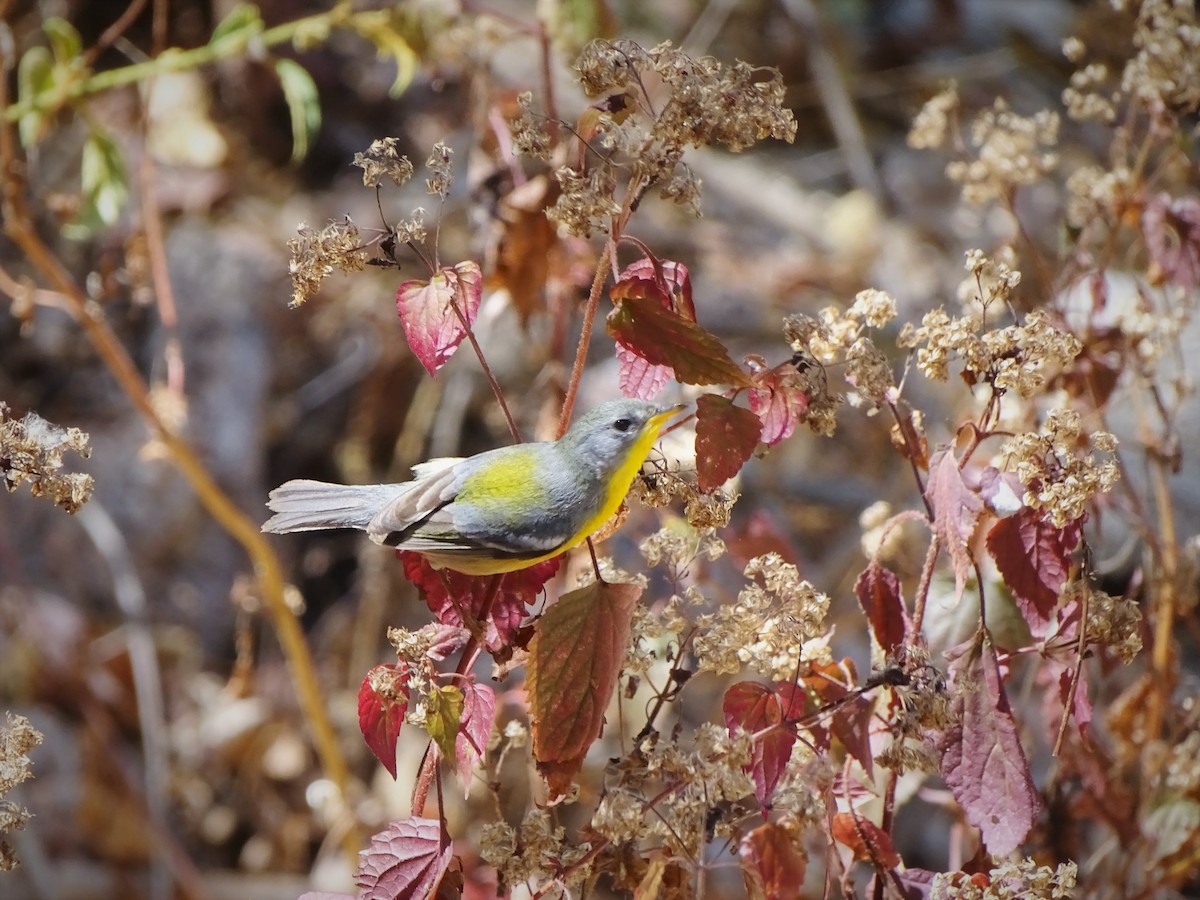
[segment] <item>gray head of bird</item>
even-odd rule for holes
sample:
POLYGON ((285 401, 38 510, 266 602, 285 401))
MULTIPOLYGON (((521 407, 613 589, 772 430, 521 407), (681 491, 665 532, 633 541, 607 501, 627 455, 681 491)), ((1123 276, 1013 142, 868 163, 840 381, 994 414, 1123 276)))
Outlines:
POLYGON ((645 442, 645 450, 657 438, 660 428, 668 418, 683 407, 677 406, 665 407, 639 399, 618 399, 605 402, 592 409, 575 422, 561 439, 561 446, 575 458, 594 470, 609 471, 618 469, 631 450, 645 442))

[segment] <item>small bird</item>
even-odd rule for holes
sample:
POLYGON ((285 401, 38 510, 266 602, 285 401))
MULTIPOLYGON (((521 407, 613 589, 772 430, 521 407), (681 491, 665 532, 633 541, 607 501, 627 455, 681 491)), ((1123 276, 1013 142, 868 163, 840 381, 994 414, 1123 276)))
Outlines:
POLYGON ((263 532, 280 533, 338 528, 364 529, 373 542, 422 554, 435 568, 447 568, 471 575, 497 574, 526 568, 582 543, 616 512, 667 420, 683 406, 665 408, 637 399, 605 401, 582 417, 557 441, 525 443, 486 451, 470 457, 435 459, 413 466, 414 479, 401 484, 343 485, 306 480, 291 480, 271 491, 267 505, 275 514, 262 527, 263 532))

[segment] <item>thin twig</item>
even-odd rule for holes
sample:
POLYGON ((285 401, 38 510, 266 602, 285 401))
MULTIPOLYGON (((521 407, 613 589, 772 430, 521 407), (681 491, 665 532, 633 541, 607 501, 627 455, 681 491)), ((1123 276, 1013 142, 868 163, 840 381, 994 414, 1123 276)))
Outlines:
POLYGON ((615 250, 615 242, 610 238, 606 243, 596 267, 596 271, 585 308, 579 343, 560 417, 558 431, 556 437, 561 437, 568 429, 587 357, 592 332, 601 294, 607 278, 607 269, 605 262, 615 250))

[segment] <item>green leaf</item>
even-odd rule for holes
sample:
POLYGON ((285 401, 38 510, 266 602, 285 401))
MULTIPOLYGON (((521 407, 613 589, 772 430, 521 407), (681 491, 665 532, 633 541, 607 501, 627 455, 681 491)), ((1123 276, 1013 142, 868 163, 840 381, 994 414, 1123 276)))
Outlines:
POLYGON ((64 228, 64 234, 73 239, 87 238, 100 227, 112 225, 117 221, 128 198, 127 178, 120 150, 108 134, 101 129, 94 128, 83 145, 81 165, 81 190, 84 202, 76 220, 64 228))
POLYGON ((82 53, 82 40, 76 28, 65 20, 57 17, 50 17, 43 22, 42 27, 50 43, 51 48, 56 63, 61 66, 67 66, 79 59, 82 53))
POLYGON ((449 760, 456 760, 456 751, 455 746, 463 716, 464 704, 464 693, 455 685, 443 685, 431 691, 426 700, 426 730, 441 750, 444 757, 449 760))
POLYGON ((275 70, 280 81, 290 114, 293 138, 292 162, 298 162, 306 156, 312 140, 320 129, 321 121, 321 112, 318 92, 315 83, 309 74, 301 65, 290 59, 277 59, 275 63, 275 70))
POLYGON ((416 74, 418 61, 417 55, 408 41, 396 26, 395 18, 389 11, 381 10, 378 15, 363 14, 356 19, 356 29, 358 33, 373 44, 379 57, 391 57, 397 64, 397 75, 389 89, 389 96, 395 98, 400 96, 412 82, 416 74))
POLYGON ((216 27, 209 41, 209 46, 213 46, 230 39, 246 40, 264 30, 264 24, 257 6, 250 3, 237 3, 216 27))
POLYGON ((41 98, 50 91, 54 82, 53 73, 54 65, 52 57, 48 49, 41 46, 33 46, 23 55, 18 66, 18 104, 30 110, 19 117, 18 127, 20 139, 23 146, 29 148, 36 144, 45 114, 39 107, 41 98))

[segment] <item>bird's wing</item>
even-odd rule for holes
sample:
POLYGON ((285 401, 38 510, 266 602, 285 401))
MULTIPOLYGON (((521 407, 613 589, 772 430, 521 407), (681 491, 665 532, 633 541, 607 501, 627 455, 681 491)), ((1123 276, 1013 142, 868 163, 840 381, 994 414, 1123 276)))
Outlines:
POLYGON ((379 510, 366 527, 367 535, 377 543, 395 546, 406 543, 411 535, 436 517, 442 520, 450 519, 453 514, 446 513, 446 508, 452 504, 458 492, 462 472, 460 459, 437 459, 414 467, 415 479, 406 485, 406 489, 379 510))

